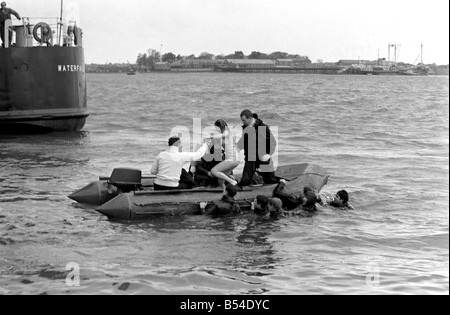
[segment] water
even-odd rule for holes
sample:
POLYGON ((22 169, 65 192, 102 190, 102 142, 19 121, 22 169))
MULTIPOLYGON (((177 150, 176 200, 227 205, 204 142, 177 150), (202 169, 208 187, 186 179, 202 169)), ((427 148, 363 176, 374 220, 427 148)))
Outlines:
POLYGON ((449 294, 449 77, 387 77, 251 74, 146 74, 131 77, 119 74, 87 74, 90 115, 83 133, 57 133, 35 136, 0 136, 0 294, 353 294, 449 294), (271 221, 248 214, 240 217, 217 219, 199 216, 157 219, 141 222, 111 222, 93 210, 74 203, 65 196, 101 175, 109 175, 113 168, 124 166, 140 168, 148 173, 154 156, 164 147, 172 127, 178 125, 192 128, 194 117, 202 118, 203 127, 221 117, 233 125, 239 124, 239 113, 245 108, 254 109, 268 124, 279 127, 279 159, 281 164, 311 162, 325 167, 332 174, 327 193, 347 188, 356 211, 346 212, 325 209, 312 218, 293 218, 271 221), (66 265, 72 262, 80 265, 80 287, 66 286, 66 265))

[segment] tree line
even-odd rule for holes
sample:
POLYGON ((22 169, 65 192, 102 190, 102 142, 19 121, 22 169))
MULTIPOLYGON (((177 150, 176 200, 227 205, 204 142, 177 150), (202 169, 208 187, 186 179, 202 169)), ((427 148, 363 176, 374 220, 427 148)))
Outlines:
POLYGON ((227 55, 222 54, 218 55, 211 54, 207 52, 202 52, 199 56, 195 56, 194 54, 187 56, 176 55, 171 52, 162 55, 156 49, 149 49, 144 53, 139 53, 136 62, 136 64, 140 67, 154 68, 155 64, 160 61, 172 63, 179 60, 193 60, 197 59, 208 60, 240 59, 269 59, 273 60, 284 59, 290 59, 307 64, 312 63, 309 57, 296 54, 291 54, 279 51, 268 54, 257 51, 253 51, 250 55, 246 56, 242 51, 236 51, 235 53, 227 55))

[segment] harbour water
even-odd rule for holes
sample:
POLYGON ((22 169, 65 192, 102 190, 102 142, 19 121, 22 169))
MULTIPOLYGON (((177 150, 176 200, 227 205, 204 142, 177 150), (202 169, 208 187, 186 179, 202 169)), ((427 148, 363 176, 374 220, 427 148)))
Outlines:
POLYGON ((287 75, 283 74, 171 73, 133 75, 120 74, 87 74, 89 113, 91 113, 83 132, 0 136, 0 294, 354 294, 449 294, 449 77, 287 75), (232 125, 239 125, 239 113, 246 108, 254 110, 269 125, 278 127, 279 164, 311 162, 325 167, 332 176, 324 191, 333 193, 341 189, 349 190, 354 211, 337 211, 325 208, 311 218, 290 218, 273 221, 249 214, 228 218, 191 217, 161 218, 140 222, 112 222, 91 209, 76 204, 67 198, 70 193, 103 175, 109 175, 114 167, 134 167, 149 172, 154 156, 164 147, 173 126, 193 127, 193 118, 201 118, 203 127, 222 117, 232 125), (68 286, 70 282, 69 266, 79 266, 79 286, 68 286))

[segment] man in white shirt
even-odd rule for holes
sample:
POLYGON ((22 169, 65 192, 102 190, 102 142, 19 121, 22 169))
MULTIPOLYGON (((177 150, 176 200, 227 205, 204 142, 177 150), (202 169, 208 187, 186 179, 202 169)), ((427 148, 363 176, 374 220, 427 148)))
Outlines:
POLYGON ((156 179, 154 183, 154 189, 158 191, 163 190, 172 190, 180 188, 180 179, 184 165, 188 162, 198 161, 210 150, 211 142, 208 138, 198 151, 193 153, 189 152, 182 152, 182 147, 180 138, 176 137, 169 138, 169 149, 160 153, 156 159, 151 170, 151 174, 156 175, 156 179))

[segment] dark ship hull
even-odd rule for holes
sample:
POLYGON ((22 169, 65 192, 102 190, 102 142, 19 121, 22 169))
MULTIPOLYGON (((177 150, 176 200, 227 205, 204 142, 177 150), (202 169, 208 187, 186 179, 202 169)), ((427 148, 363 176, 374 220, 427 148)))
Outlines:
POLYGON ((0 133, 11 131, 36 129, 48 131, 80 131, 84 126, 88 116, 87 109, 86 78, 85 73, 84 51, 83 47, 15 47, 0 49, 0 133))

